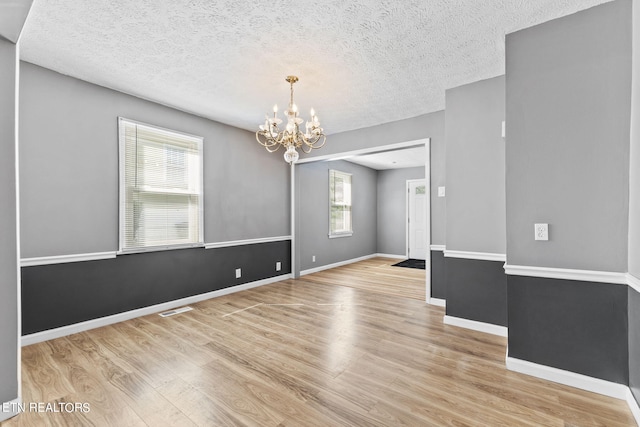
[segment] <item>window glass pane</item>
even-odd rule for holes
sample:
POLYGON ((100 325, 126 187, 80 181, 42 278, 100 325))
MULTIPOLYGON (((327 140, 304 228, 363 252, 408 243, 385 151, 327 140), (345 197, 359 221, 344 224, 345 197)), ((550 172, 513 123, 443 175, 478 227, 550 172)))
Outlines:
POLYGON ((121 168, 124 172, 121 188, 121 250, 128 250, 159 246, 194 244, 202 244, 202 139, 120 119, 121 168))
POLYGON ((346 173, 334 170, 329 170, 329 177, 330 211, 330 235, 344 234, 352 232, 351 199, 352 195, 351 175, 346 173))

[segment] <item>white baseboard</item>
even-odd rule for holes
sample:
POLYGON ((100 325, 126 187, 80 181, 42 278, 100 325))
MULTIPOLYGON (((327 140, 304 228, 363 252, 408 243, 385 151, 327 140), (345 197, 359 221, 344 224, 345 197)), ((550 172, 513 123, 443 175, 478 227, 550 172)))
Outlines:
POLYGON ((503 337, 508 337, 508 329, 507 327, 471 320, 461 318, 445 315, 443 320, 444 324, 460 327, 473 330, 503 337))
POLYGON ((445 299, 433 298, 429 298, 427 302, 428 302, 428 304, 442 307, 446 307, 446 301, 445 299))
POLYGON ((300 271, 300 276, 302 276, 334 268, 373 258, 378 257, 378 253, 356 258, 335 263, 325 265, 305 270, 300 271))
POLYGON ((185 305, 253 288, 292 278, 292 274, 287 274, 235 286, 159 304, 104 317, 66 326, 26 335, 21 338, 21 345, 24 346, 57 338, 124 321, 135 318, 168 310, 185 305))
POLYGON ((8 402, 4 402, 0 408, 0 422, 7 420, 19 414, 20 412, 21 400, 19 397, 8 402))
POLYGON ((506 361, 507 369, 573 387, 588 391, 623 400, 628 399, 629 388, 625 385, 612 382, 568 371, 514 358, 507 356, 506 361))
POLYGON ((636 423, 640 426, 640 407, 629 387, 627 391, 626 401, 635 419, 636 423))

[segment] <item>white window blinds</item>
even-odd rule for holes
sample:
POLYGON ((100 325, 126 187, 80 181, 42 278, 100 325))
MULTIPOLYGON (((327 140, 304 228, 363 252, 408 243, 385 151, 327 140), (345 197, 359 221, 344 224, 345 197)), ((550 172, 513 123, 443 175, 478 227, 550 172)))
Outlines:
POLYGON ((330 169, 329 174, 330 215, 330 229, 329 236, 337 236, 352 235, 352 195, 351 174, 330 169))
POLYGON ((121 252, 169 248, 179 246, 198 246, 203 244, 202 209, 203 204, 202 189, 202 138, 175 132, 119 118, 120 174, 120 248, 121 252))

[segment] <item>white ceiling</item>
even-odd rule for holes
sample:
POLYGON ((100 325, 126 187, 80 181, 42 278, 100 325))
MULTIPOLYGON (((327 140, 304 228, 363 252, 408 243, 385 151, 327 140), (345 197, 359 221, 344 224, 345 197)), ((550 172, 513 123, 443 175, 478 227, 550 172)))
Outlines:
POLYGON ((327 134, 393 121, 443 109, 445 89, 503 74, 505 70, 504 34, 606 2, 602 0, 350 0, 305 1, 283 0, 179 0, 35 0, 21 39, 21 59, 62 73, 249 130, 255 130, 276 102, 282 112, 288 101, 288 84, 283 80, 287 74, 299 75, 295 99, 305 119, 309 107, 314 107, 327 134))

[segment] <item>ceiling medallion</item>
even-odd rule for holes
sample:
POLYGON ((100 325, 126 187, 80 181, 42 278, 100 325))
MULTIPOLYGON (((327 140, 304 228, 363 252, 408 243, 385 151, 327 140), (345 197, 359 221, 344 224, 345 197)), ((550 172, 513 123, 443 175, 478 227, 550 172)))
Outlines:
POLYGON ((278 107, 274 104, 273 111, 273 117, 266 116, 264 124, 259 126, 256 136, 257 141, 270 152, 276 152, 282 145, 285 149, 284 158, 289 164, 294 164, 300 156, 296 149, 301 148, 305 153, 309 153, 313 149, 321 148, 326 143, 326 137, 321 127, 317 116, 312 108, 310 111, 310 121, 306 121, 304 134, 300 129, 300 125, 305 121, 298 116, 298 109, 293 100, 293 84, 298 81, 298 76, 287 76, 285 80, 290 84, 290 99, 289 106, 285 113, 287 119, 287 123, 284 130, 280 130, 278 125, 282 123, 281 119, 277 117, 278 107))

